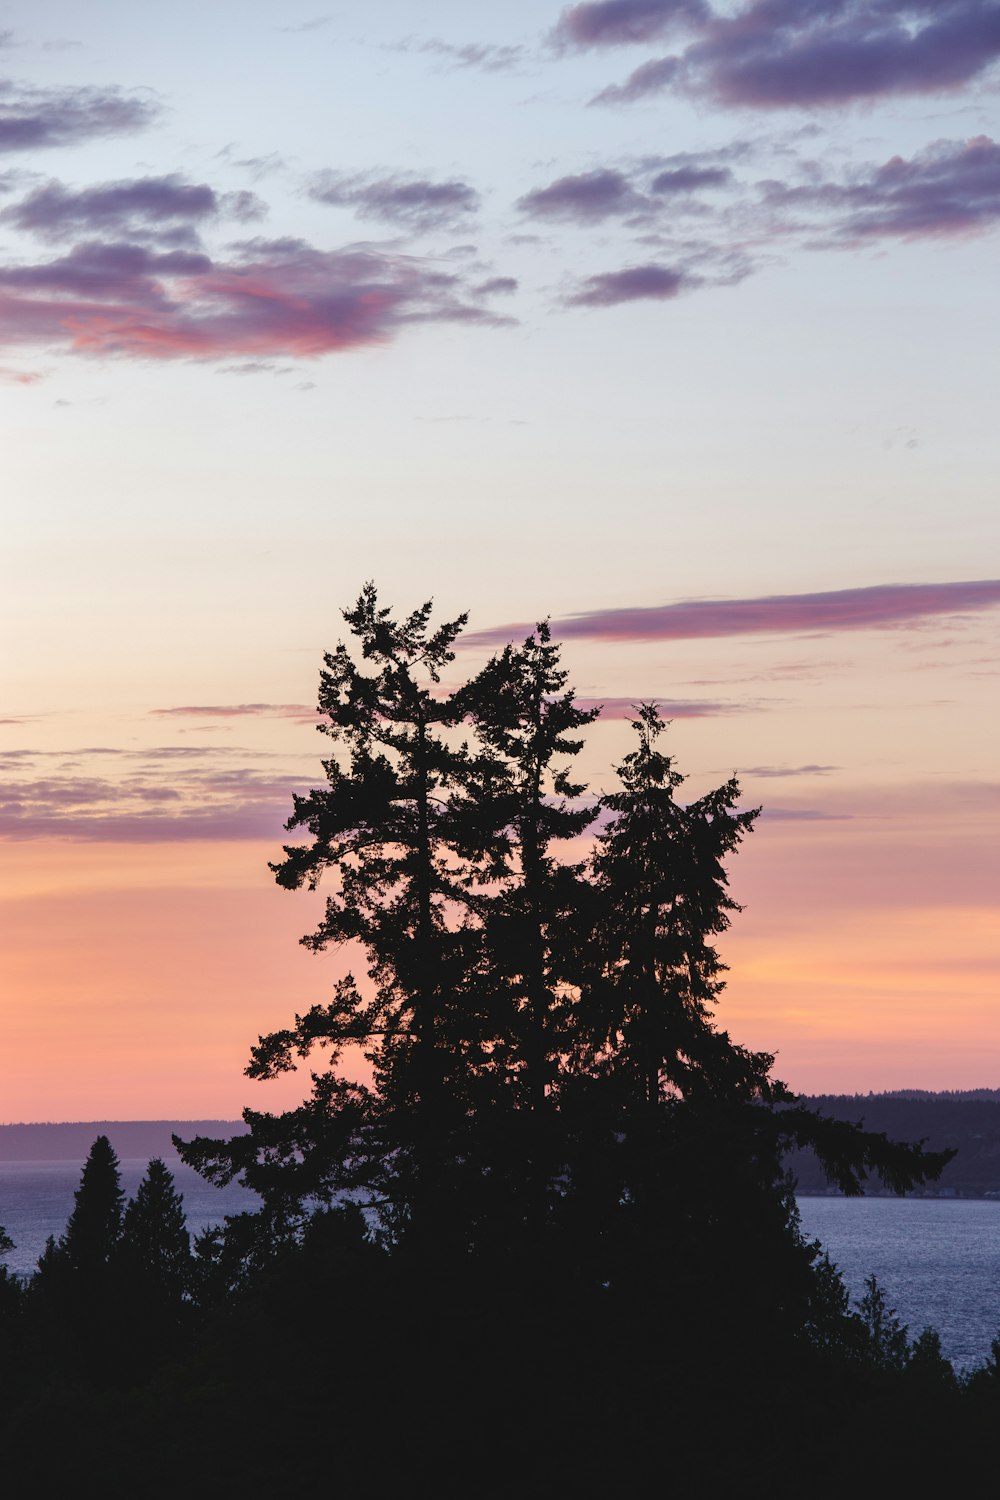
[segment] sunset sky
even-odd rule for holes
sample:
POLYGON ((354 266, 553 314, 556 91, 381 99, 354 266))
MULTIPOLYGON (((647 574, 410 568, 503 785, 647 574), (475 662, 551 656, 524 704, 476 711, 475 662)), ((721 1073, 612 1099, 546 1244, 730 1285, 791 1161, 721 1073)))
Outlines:
POLYGON ((550 615, 580 696, 608 705, 583 758, 592 790, 610 789, 631 703, 657 698, 673 721, 669 744, 697 793, 737 772, 763 818, 731 869, 734 894, 746 905, 722 947, 733 973, 719 1018, 739 1041, 778 1052, 777 1073, 801 1091, 1000 1086, 1000 775, 997 771, 1000 577, 997 469, 1000 3, 990 0, 607 0, 564 8, 513 0, 493 11, 452 0, 384 0, 322 12, 257 0, 137 6, 133 0, 13 0, 0 39, 0 397, 3 413, 3 694, 0 703, 0 1120, 215 1116, 286 1104, 302 1084, 254 1085, 241 1076, 251 1042, 326 995, 344 961, 300 949, 317 898, 278 891, 269 873, 292 797, 322 777, 313 708, 321 656, 344 633, 340 613, 369 577, 400 611, 433 596, 442 615, 472 612, 456 676, 550 615))

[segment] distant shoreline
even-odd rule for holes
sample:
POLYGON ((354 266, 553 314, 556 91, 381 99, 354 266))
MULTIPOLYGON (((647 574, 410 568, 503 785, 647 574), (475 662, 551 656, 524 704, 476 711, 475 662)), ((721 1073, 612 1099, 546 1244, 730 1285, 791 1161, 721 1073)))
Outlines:
POLYGON ((120 1159, 176 1155, 171 1138, 175 1133, 185 1139, 198 1135, 214 1138, 228 1138, 245 1132, 247 1127, 242 1120, 202 1119, 190 1120, 168 1119, 164 1120, 107 1120, 62 1122, 15 1123, 0 1125, 0 1162, 50 1161, 84 1159, 97 1135, 106 1135, 120 1159))

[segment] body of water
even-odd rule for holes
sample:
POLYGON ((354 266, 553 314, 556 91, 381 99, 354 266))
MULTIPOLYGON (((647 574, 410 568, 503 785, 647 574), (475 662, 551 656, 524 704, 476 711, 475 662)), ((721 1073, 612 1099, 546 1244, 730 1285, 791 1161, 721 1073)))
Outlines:
POLYGON ((913 1339, 928 1325, 940 1334, 944 1354, 959 1369, 969 1369, 989 1358, 991 1340, 1000 1334, 1000 1202, 989 1200, 961 1200, 803 1197, 798 1200, 803 1233, 820 1241, 841 1273, 855 1303, 865 1294, 865 1277, 875 1274, 889 1301, 913 1339))
MULTIPOLYGON (((0 1162, 0 1220, 17 1247, 5 1260, 7 1267, 21 1275, 32 1272, 49 1235, 61 1236, 74 1206, 74 1194, 80 1183, 81 1161, 0 1162)), ((214 1187, 177 1159, 164 1158, 182 1195, 191 1237, 212 1225, 221 1224, 225 1216, 260 1206, 256 1195, 234 1184, 224 1188, 214 1187)), ((133 1196, 148 1167, 148 1158, 126 1159, 120 1161, 122 1185, 127 1198, 133 1196)))
MULTIPOLYGON (((855 1303, 864 1295, 864 1279, 874 1273, 912 1338, 929 1325, 940 1333, 944 1354, 959 1368, 969 1369, 989 1356, 991 1340, 1000 1333, 1000 1201, 801 1197, 798 1203, 805 1235, 819 1240, 841 1273, 855 1303)), ((0 1219, 17 1246, 5 1261, 11 1270, 30 1275, 49 1235, 61 1236, 72 1209, 82 1163, 75 1161, 0 1162, 0 1219)), ((233 1214, 258 1207, 257 1196, 238 1186, 215 1188, 178 1160, 166 1161, 182 1194, 191 1236, 233 1214)), ((125 1195, 133 1195, 148 1165, 146 1158, 125 1158, 120 1164, 125 1195)))

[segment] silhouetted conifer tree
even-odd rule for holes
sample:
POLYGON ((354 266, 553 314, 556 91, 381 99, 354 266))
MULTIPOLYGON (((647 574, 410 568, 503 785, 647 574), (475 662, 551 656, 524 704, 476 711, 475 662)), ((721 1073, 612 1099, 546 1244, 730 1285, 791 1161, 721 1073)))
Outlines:
MULTIPOLYGON (((0 1264, 0 1324, 8 1323, 20 1301, 20 1282, 5 1265, 0 1264)), ((0 1259, 15 1248, 15 1244, 4 1228, 0 1224, 0 1259)))
POLYGON ((739 811, 739 786, 735 778, 686 805, 675 797, 685 779, 656 744, 665 727, 656 704, 641 705, 634 723, 639 743, 617 769, 623 789, 601 798, 612 819, 598 840, 592 869, 603 906, 596 956, 601 969, 591 988, 589 1023, 595 1029, 596 1057, 621 1076, 627 1098, 657 1109, 666 1097, 713 1094, 730 1098, 773 1097, 770 1072, 774 1056, 737 1047, 714 1023, 714 1007, 724 986, 724 966, 712 941, 729 927, 730 913, 740 909, 729 893, 724 861, 752 828, 760 809, 739 811))
POLYGON ((64 1235, 57 1245, 58 1252, 71 1272, 83 1283, 90 1284, 103 1280, 120 1236, 124 1195, 121 1185, 118 1159, 107 1137, 101 1134, 95 1140, 82 1170, 80 1184, 74 1196, 74 1206, 64 1235))
POLYGON ((172 1175, 160 1158, 150 1160, 146 1174, 125 1209, 116 1257, 116 1271, 131 1293, 145 1303, 175 1308, 179 1306, 189 1288, 191 1277, 191 1251, 182 1198, 176 1189, 172 1175))
MULTIPOLYGON (((866 1292, 859 1304, 859 1315, 865 1336, 862 1356, 872 1367, 885 1371, 901 1371, 906 1364, 909 1350, 906 1328, 888 1303, 884 1290, 875 1276, 871 1275, 865 1279, 866 1292)), ((922 1362, 934 1350, 925 1343, 921 1355, 922 1362)), ((939 1341, 936 1352, 940 1354, 939 1341)))
POLYGON ((750 1243, 741 1286, 760 1288, 759 1306, 800 1326, 834 1302, 811 1271, 816 1251, 802 1242, 780 1160, 789 1142, 812 1144, 838 1185, 853 1192, 869 1168, 897 1188, 936 1174, 945 1160, 803 1109, 771 1074, 772 1056, 738 1047, 713 1019, 725 970, 714 945, 734 910, 723 863, 752 827, 757 811, 741 809, 736 779, 686 804, 677 798, 683 779, 657 744, 664 726, 653 704, 637 711, 638 744, 618 768, 622 788, 593 804, 570 769, 595 712, 578 707, 547 625, 496 655, 468 684, 448 692, 441 680, 466 617, 433 627, 429 603, 397 621, 369 584, 344 618, 355 641, 324 657, 319 703, 334 752, 324 762, 326 785, 297 798, 287 827, 307 836, 272 867, 280 885, 293 890, 332 877, 322 922, 303 942, 313 950, 346 943, 364 954, 368 985, 349 976, 291 1027, 260 1038, 247 1071, 252 1078, 272 1078, 323 1047, 328 1055, 303 1106, 278 1116, 247 1110, 248 1135, 178 1144, 185 1159, 215 1181, 239 1176, 265 1199, 263 1213, 234 1221, 224 1239, 199 1248, 202 1284, 228 1284, 298 1238, 311 1207, 346 1196, 362 1204, 389 1244, 464 1256, 509 1245, 534 1246, 550 1231, 591 1288, 623 1284, 643 1254, 653 1278, 668 1256, 691 1300, 725 1272, 736 1242, 750 1243), (602 812, 608 822, 591 859, 572 846, 602 812), (351 1080, 342 1067, 347 1047, 365 1053, 371 1082, 351 1080))
POLYGON ((488 873, 491 886, 479 906, 483 931, 475 989, 491 997, 492 1025, 488 1052, 503 1072, 502 1087, 512 1111, 503 1117, 504 1132, 489 1168, 494 1189, 505 1179, 512 1190, 505 1205, 508 1234, 522 1224, 536 1237, 547 1221, 551 1196, 566 1164, 557 1121, 560 1082, 575 1048, 575 1002, 579 984, 581 929, 589 914, 584 859, 567 859, 566 846, 586 832, 598 815, 597 807, 581 800, 587 787, 572 777, 572 760, 584 745, 579 732, 597 717, 598 709, 579 709, 548 625, 543 621, 521 646, 509 645, 490 661, 459 696, 474 723, 491 774, 479 790, 490 802, 489 819, 499 840, 499 858, 488 873))
POLYGON ((26 1295, 30 1315, 57 1363, 67 1359, 71 1366, 80 1360, 93 1370, 115 1364, 120 1349, 114 1262, 120 1238, 123 1198, 118 1159, 106 1135, 96 1138, 84 1166, 66 1231, 58 1240, 49 1236, 26 1295))
POLYGON ((296 799, 289 829, 305 829, 310 841, 286 846, 284 860, 272 866, 280 885, 292 890, 333 876, 334 886, 318 931, 302 940, 312 950, 348 942, 364 952, 371 988, 364 998, 351 975, 336 985, 334 1001, 297 1018, 295 1027, 260 1038, 247 1073, 265 1079, 290 1068, 316 1045, 329 1048, 328 1069, 315 1075, 312 1098, 279 1118, 248 1111, 249 1136, 229 1143, 195 1141, 181 1147, 184 1158, 220 1181, 239 1173, 265 1197, 265 1213, 278 1235, 307 1197, 324 1201, 339 1192, 360 1193, 394 1236, 420 1217, 421 1234, 443 1227, 466 1158, 467 1094, 477 1029, 467 997, 480 935, 474 901, 484 873, 498 857, 489 801, 475 795, 476 776, 492 776, 485 756, 478 768, 460 729, 467 708, 439 686, 465 616, 432 629, 429 603, 397 623, 369 585, 344 617, 360 647, 360 664, 343 643, 324 659, 319 702, 335 752, 324 764, 328 785, 296 799), (363 1049, 374 1073, 371 1085, 346 1080, 337 1067, 347 1046, 363 1049))

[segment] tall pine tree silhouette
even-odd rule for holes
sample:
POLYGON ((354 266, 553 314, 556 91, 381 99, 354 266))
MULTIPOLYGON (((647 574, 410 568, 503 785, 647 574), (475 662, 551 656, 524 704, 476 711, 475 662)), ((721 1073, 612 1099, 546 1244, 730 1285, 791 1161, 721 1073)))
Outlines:
POLYGON ((318 702, 335 752, 323 762, 328 785, 296 798, 288 829, 306 831, 308 842, 286 846, 284 859, 271 867, 280 885, 292 890, 331 879, 324 917, 306 947, 352 944, 363 952, 369 983, 364 995, 352 975, 337 984, 333 1001, 297 1018, 294 1027, 260 1038, 247 1071, 255 1079, 276 1076, 319 1045, 328 1049, 327 1069, 315 1075, 311 1099, 279 1118, 248 1111, 249 1136, 227 1143, 197 1140, 181 1146, 183 1157, 219 1181, 238 1173, 263 1195, 272 1224, 291 1221, 305 1198, 328 1200, 340 1191, 361 1195, 391 1237, 442 1233, 467 1157, 468 1090, 477 1030, 473 1005, 462 1004, 477 963, 476 892, 500 854, 501 839, 489 818, 490 804, 473 792, 478 778, 491 779, 490 758, 472 755, 460 729, 468 706, 441 688, 441 672, 455 659, 452 647, 466 617, 432 627, 430 603, 397 622, 369 584, 344 618, 360 647, 360 664, 343 642, 325 658, 318 702), (338 1068, 348 1046, 362 1049, 373 1071, 371 1084, 349 1080, 338 1068))
POLYGON ((333 752, 323 763, 327 784, 296 798, 288 829, 306 834, 271 869, 289 891, 328 881, 324 918, 303 942, 313 950, 342 945, 362 956, 367 978, 348 976, 292 1026, 260 1038, 246 1072, 261 1080, 286 1072, 318 1049, 327 1053, 303 1105, 279 1115, 247 1110, 246 1136, 178 1143, 185 1159, 215 1181, 239 1177, 264 1197, 264 1214, 239 1224, 239 1258, 253 1265, 255 1225, 264 1248, 299 1232, 313 1206, 346 1195, 364 1206, 387 1246, 462 1256, 556 1236, 596 1287, 627 1277, 629 1257, 669 1252, 695 1266, 754 1228, 775 1289, 782 1278, 780 1246, 792 1247, 795 1272, 807 1277, 811 1260, 798 1239, 780 1157, 790 1142, 813 1144, 837 1184, 852 1192, 871 1168, 897 1188, 936 1174, 945 1159, 812 1114, 771 1077, 772 1056, 740 1047, 714 1021, 725 970, 714 943, 737 908, 726 886, 725 861, 754 825, 756 811, 741 809, 736 779, 686 804, 676 795, 684 781, 658 743, 664 726, 654 704, 638 709, 636 748, 621 762, 620 789, 595 803, 571 769, 594 711, 579 708, 546 624, 496 655, 462 687, 443 685, 465 617, 432 626, 430 603, 397 620, 369 584, 344 618, 354 641, 325 656, 318 699, 333 752), (344 1068, 349 1047, 368 1059, 369 1081, 344 1068), (591 854, 579 842, 600 815, 606 825, 591 854))
POLYGON ((191 1282, 191 1251, 182 1198, 176 1189, 172 1175, 160 1158, 150 1161, 145 1175, 124 1211, 116 1261, 117 1272, 142 1301, 168 1307, 179 1307, 191 1282))
POLYGON ((75 1194, 73 1210, 58 1248, 70 1271, 84 1284, 102 1282, 120 1237, 124 1196, 121 1184, 118 1159, 107 1137, 100 1134, 95 1140, 82 1170, 80 1184, 75 1194))

